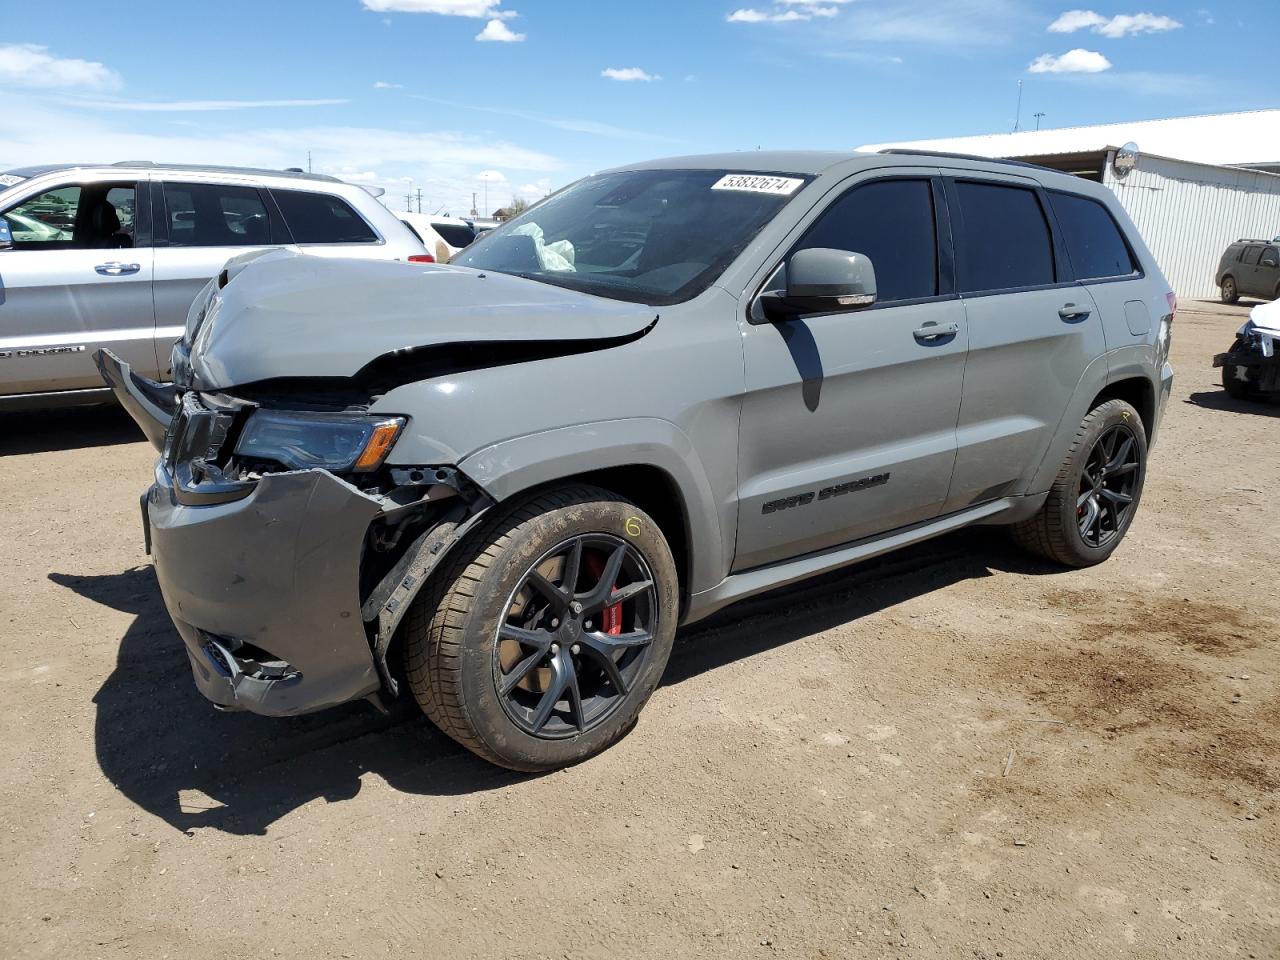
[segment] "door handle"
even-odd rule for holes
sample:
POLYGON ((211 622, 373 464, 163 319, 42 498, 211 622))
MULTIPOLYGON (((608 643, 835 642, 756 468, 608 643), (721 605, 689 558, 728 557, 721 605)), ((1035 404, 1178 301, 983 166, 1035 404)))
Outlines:
POLYGON ((1088 307, 1079 306, 1073 303, 1067 303, 1058 312, 1061 319, 1067 322, 1073 322, 1085 319, 1090 315, 1091 311, 1088 307))
POLYGON ((98 274, 108 276, 119 276, 135 274, 139 272, 141 268, 140 263, 128 264, 113 261, 107 263, 96 265, 95 270, 98 274))
POLYGON ((920 342, 933 342, 954 336, 959 332, 959 324, 954 322, 943 324, 928 322, 921 327, 913 331, 914 338, 920 342))

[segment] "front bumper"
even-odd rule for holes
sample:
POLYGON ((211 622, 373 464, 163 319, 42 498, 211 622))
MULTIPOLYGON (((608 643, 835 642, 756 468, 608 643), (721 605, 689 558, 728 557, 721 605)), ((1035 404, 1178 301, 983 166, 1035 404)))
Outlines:
POLYGON ((311 470, 264 476, 247 497, 224 503, 186 504, 179 501, 172 472, 160 461, 146 499, 146 517, 158 581, 167 608, 185 644, 198 689, 217 706, 272 716, 299 715, 365 696, 379 689, 380 681, 361 614, 359 570, 365 534, 381 507, 375 500, 323 470, 311 470))

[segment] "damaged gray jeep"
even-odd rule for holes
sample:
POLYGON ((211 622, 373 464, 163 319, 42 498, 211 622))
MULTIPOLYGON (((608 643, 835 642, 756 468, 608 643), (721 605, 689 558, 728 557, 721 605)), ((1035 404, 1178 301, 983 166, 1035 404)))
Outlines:
POLYGON ((937 154, 754 153, 647 163, 582 179, 477 242, 446 265, 334 260, 277 252, 231 262, 196 300, 173 356, 174 385, 144 380, 106 350, 96 355, 101 373, 161 453, 142 505, 145 533, 165 602, 185 645, 199 690, 218 707, 278 716, 410 694, 446 733, 487 759, 518 770, 546 770, 583 760, 625 736, 660 679, 677 629, 739 599, 971 524, 1009 524, 1023 544, 1066 566, 1102 562, 1123 539, 1139 503, 1150 445, 1169 392, 1172 294, 1146 248, 1108 190, 1046 169, 937 154))

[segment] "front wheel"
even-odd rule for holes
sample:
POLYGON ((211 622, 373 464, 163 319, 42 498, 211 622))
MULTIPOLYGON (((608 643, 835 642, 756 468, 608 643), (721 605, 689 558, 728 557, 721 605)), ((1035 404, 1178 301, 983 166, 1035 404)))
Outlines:
POLYGON ((598 487, 578 486, 544 492, 506 509, 467 538, 433 589, 420 595, 406 625, 405 652, 409 685, 422 709, 447 735, 495 764, 522 771, 547 771, 580 762, 612 745, 630 730, 663 674, 674 638, 678 607, 677 574, 669 546, 657 524, 635 505, 598 487))
POLYGON ((1139 414, 1129 403, 1117 399, 1102 403, 1085 416, 1043 507, 1035 516, 1013 527, 1015 538, 1028 549, 1070 567, 1085 567, 1105 561, 1117 547, 1131 524, 1142 493, 1147 455, 1146 433, 1139 414))

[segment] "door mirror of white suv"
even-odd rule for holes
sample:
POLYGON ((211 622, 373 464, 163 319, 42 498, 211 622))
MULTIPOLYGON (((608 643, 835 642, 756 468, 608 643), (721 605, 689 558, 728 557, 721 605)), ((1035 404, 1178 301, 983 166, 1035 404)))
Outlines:
POLYGON ((870 306, 876 302, 876 282, 874 268, 869 258, 859 253, 828 248, 810 248, 796 252, 787 263, 787 284, 784 291, 766 293, 761 298, 766 316, 773 321, 800 315, 852 311, 870 306))

